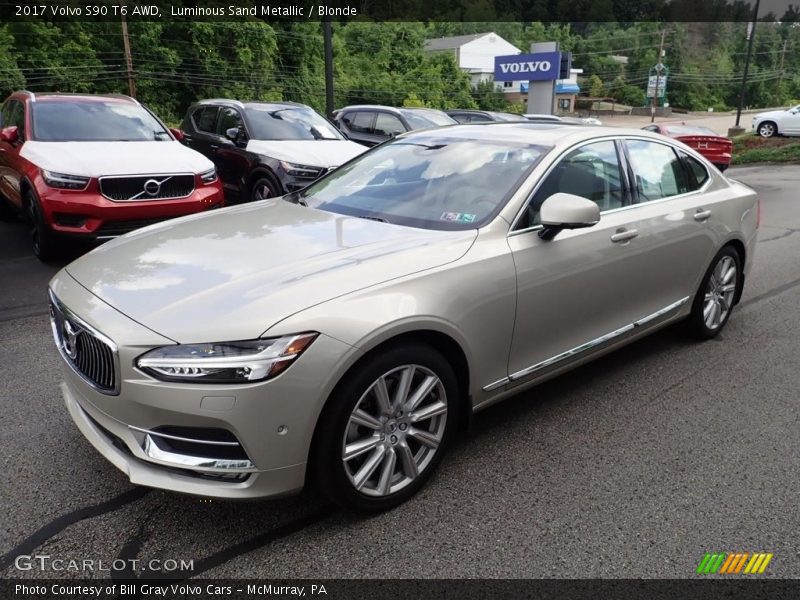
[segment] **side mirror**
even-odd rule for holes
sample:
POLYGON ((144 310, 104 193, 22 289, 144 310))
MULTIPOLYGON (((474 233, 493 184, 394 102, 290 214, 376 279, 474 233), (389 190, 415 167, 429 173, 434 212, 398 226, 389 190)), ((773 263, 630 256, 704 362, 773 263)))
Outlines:
POLYGON ((12 143, 16 142, 19 138, 18 127, 16 126, 10 126, 0 130, 0 140, 5 142, 12 143))
POLYGON ((539 238, 547 241, 551 240, 563 230, 592 227, 600 221, 600 210, 596 203, 583 197, 565 193, 556 193, 546 199, 540 209, 540 219, 544 229, 539 231, 539 238))
POLYGON ((231 141, 235 142, 239 136, 240 130, 238 127, 235 127, 227 129, 225 134, 227 138, 231 141))
POLYGON ((182 142, 184 141, 185 137, 184 133, 181 129, 177 128, 169 128, 170 131, 177 141, 182 142))

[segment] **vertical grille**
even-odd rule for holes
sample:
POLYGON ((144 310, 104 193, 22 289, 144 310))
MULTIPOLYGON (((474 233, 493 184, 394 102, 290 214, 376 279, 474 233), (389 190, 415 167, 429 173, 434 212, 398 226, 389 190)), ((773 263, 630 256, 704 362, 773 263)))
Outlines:
POLYGON ((118 382, 116 348, 113 342, 68 311, 51 293, 50 314, 54 340, 61 355, 70 367, 94 388, 103 393, 110 394, 118 394, 118 382))

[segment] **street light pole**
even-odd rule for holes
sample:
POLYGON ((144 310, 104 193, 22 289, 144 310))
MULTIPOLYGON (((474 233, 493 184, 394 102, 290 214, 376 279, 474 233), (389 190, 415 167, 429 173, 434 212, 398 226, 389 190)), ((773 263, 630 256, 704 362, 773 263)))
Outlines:
POLYGON ((746 57, 746 61, 743 74, 739 98, 735 128, 736 129, 740 129, 740 119, 745 100, 746 88, 748 75, 754 40, 759 8, 760 0, 756 0, 752 20, 752 28, 750 29, 750 33, 746 57))
POLYGON ((325 73, 326 107, 326 116, 331 119, 334 109, 333 76, 333 64, 332 37, 331 22, 329 18, 325 18, 323 22, 324 51, 325 73))

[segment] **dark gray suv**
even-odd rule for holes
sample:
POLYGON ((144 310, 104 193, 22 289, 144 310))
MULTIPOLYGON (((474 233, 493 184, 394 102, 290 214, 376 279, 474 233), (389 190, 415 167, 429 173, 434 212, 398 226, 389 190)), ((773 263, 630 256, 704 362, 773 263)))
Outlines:
POLYGON ((396 108, 379 105, 352 105, 334 112, 334 121, 342 132, 350 139, 363 145, 374 146, 403 133, 413 130, 434 128, 458 123, 442 111, 426 108, 396 108))

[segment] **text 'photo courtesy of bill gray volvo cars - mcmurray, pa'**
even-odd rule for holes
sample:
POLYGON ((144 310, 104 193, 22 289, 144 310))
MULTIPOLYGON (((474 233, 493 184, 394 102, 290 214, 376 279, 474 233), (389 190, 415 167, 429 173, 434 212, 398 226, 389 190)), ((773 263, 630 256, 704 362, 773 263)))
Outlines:
POLYGON ((108 243, 63 268, 50 283, 53 332, 64 364, 63 396, 72 418, 89 441, 136 484, 215 498, 265 498, 295 493, 312 481, 339 504, 361 510, 385 510, 413 496, 433 473, 454 435, 470 413, 681 319, 697 339, 716 337, 732 314, 753 261, 759 216, 755 191, 723 175, 701 155, 678 141, 647 131, 557 124, 498 123, 454 126, 408 133, 361 155, 302 190, 276 198, 155 224, 108 243))

